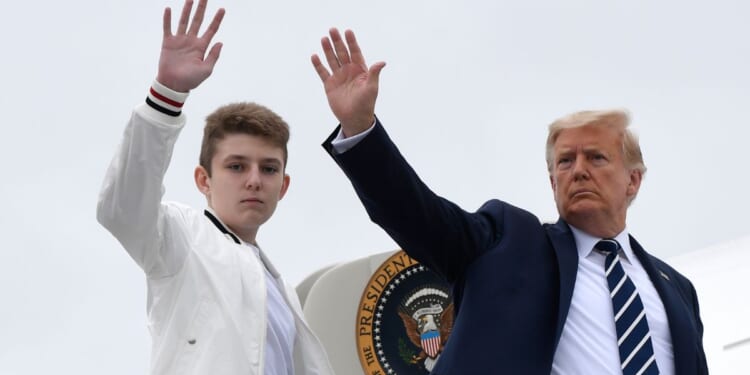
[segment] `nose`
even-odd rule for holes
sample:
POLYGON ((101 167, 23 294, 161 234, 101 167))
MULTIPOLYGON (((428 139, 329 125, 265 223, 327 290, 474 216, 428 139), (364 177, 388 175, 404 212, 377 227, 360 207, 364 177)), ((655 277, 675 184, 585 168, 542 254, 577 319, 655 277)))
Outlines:
POLYGON ((246 188, 253 190, 260 190, 262 185, 260 173, 259 168, 255 167, 254 168, 250 168, 248 173, 246 177, 246 188))
POLYGON ((576 181, 581 180, 587 180, 590 176, 588 170, 588 166, 586 162, 586 158, 584 156, 580 156, 575 159, 573 166, 573 176, 576 181))

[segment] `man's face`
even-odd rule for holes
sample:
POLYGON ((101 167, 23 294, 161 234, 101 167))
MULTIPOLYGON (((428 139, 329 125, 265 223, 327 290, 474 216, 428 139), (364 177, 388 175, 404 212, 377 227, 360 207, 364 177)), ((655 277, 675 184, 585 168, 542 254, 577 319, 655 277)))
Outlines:
POLYGON ((275 210, 277 203, 286 193, 289 183, 289 176, 284 174, 283 150, 262 138, 245 134, 230 134, 217 142, 216 151, 211 162, 212 174, 209 178, 206 172, 201 166, 196 168, 195 178, 198 188, 206 195, 209 206, 228 227, 246 241, 254 242, 259 227, 269 219, 275 210))
POLYGON ((572 225, 593 235, 603 237, 615 236, 624 229, 629 199, 637 193, 642 176, 639 171, 626 168, 622 152, 622 136, 618 131, 610 127, 589 125, 581 127, 562 130, 553 146, 553 167, 550 178, 558 211, 562 218, 572 225))

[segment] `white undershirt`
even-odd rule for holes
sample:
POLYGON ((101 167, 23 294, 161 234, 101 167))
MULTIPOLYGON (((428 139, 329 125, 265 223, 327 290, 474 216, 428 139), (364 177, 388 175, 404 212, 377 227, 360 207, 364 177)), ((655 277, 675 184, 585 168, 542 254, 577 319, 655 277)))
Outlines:
MULTIPOLYGON (((605 256, 593 250, 594 245, 601 239, 589 235, 571 226, 579 256, 577 275, 570 307, 562 334, 554 356, 552 374, 621 374, 616 330, 614 322, 610 293, 604 271, 605 256)), ((631 249, 627 229, 614 238, 621 244, 623 249, 620 253, 621 263, 625 271, 636 287, 646 311, 646 316, 650 330, 657 364, 661 375, 674 375, 674 365, 671 335, 664 306, 648 275, 631 249)))
POLYGON ((264 264, 260 256, 259 249, 251 244, 244 243, 252 249, 264 269, 265 275, 267 294, 267 318, 268 320, 265 347, 264 370, 264 375, 294 375, 293 354, 294 341, 296 334, 295 320, 291 310, 286 303, 284 298, 280 291, 275 279, 264 264))

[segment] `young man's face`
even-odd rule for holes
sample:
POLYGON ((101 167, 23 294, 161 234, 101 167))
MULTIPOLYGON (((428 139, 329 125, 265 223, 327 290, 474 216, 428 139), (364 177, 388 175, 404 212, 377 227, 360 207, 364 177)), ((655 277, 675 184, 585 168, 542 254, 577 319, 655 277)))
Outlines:
POLYGON ((211 162, 211 176, 200 166, 196 167, 195 178, 198 188, 206 195, 209 207, 213 209, 221 221, 244 240, 253 244, 259 227, 269 219, 275 210, 278 201, 283 198, 289 185, 289 176, 284 173, 283 150, 260 137, 243 134, 230 134, 216 143, 216 151, 211 162))
POLYGON ((591 125, 563 130, 558 137, 553 147, 554 163, 550 178, 559 214, 569 223, 595 236, 606 237, 614 236, 624 229, 627 209, 630 200, 638 191, 642 177, 639 171, 627 169, 623 158, 621 134, 617 130, 607 127, 591 125))

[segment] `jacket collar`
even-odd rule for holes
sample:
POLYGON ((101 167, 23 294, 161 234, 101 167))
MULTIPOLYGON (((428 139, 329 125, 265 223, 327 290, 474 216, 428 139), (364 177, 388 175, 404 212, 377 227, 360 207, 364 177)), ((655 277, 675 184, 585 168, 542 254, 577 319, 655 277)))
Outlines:
POLYGON ((238 245, 245 245, 250 246, 257 250, 257 254, 261 263, 270 273, 275 279, 280 279, 280 273, 275 268, 270 260, 265 255, 259 246, 247 243, 241 239, 225 225, 221 221, 215 214, 211 208, 206 208, 204 211, 204 215, 213 223, 220 232, 224 234, 226 238, 231 240, 238 245))
POLYGON ((559 276, 559 300, 558 321, 555 339, 555 347, 557 347, 567 316, 570 307, 572 296, 577 274, 578 262, 578 255, 573 235, 565 220, 559 219, 557 223, 546 226, 548 235, 553 246, 558 264, 559 276))
POLYGON ((207 208, 203 211, 205 215, 226 237, 232 240, 237 244, 242 244, 242 240, 226 226, 220 221, 211 208, 207 208))

